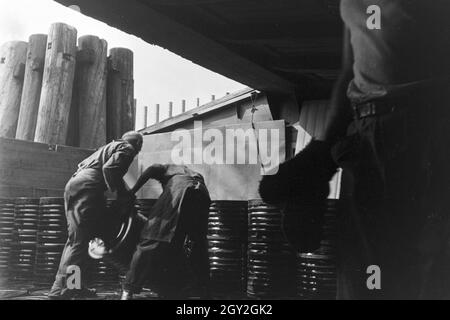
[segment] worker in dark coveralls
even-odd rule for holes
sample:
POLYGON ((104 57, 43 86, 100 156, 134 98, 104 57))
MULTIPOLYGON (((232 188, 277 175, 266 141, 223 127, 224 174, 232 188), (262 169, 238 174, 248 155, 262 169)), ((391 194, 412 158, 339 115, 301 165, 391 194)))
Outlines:
POLYGON ((210 201, 209 193, 205 185, 204 178, 199 174, 182 165, 154 164, 144 171, 131 191, 133 193, 140 189, 149 179, 154 179, 161 183, 163 191, 153 208, 148 221, 142 230, 141 239, 133 256, 123 287, 122 301, 131 299, 133 294, 139 293, 144 283, 147 283, 164 298, 179 298, 189 296, 188 289, 195 290, 201 294, 207 294, 209 275, 209 268, 207 250, 207 224, 210 201))
POLYGON ((339 289, 338 299, 450 299, 450 108, 450 0, 341 0, 341 14, 345 24, 343 54, 343 70, 335 88, 327 118, 325 134, 315 138, 307 148, 291 161, 280 166, 280 175, 262 180, 260 191, 268 201, 277 202, 293 195, 285 188, 277 191, 282 182, 290 181, 286 168, 297 168, 289 172, 299 181, 297 199, 310 196, 325 199, 328 194, 322 191, 336 171, 337 165, 344 168, 346 184, 350 186, 355 210, 347 210, 343 213, 340 237, 339 289), (321 159, 314 163, 310 159, 321 159))
POLYGON ((114 193, 119 201, 131 201, 134 197, 127 188, 123 179, 135 157, 141 151, 143 140, 142 134, 135 132, 127 132, 120 140, 114 141, 101 148, 78 165, 78 170, 67 183, 64 194, 66 215, 68 223, 68 239, 64 249, 56 279, 48 297, 55 299, 61 298, 84 297, 95 296, 95 292, 85 287, 77 290, 69 290, 66 285, 67 271, 68 266, 78 266, 81 271, 81 278, 83 286, 83 273, 86 269, 86 264, 88 260, 88 250, 89 242, 101 232, 101 227, 108 218, 106 214, 106 205, 105 190, 114 193))

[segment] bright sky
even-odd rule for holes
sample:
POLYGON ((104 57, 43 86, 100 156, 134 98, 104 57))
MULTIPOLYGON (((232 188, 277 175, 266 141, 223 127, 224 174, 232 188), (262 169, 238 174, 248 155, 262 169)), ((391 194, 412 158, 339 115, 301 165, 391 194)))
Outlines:
POLYGON ((89 35, 94 35, 107 40, 109 48, 118 47, 125 47, 134 51, 134 59, 135 97, 138 101, 136 125, 138 130, 142 127, 143 119, 143 106, 161 105, 161 119, 168 117, 168 106, 170 101, 174 101, 174 114, 181 113, 181 100, 186 99, 188 109, 196 107, 196 99, 200 98, 200 104, 210 102, 212 94, 219 98, 229 92, 233 92, 241 89, 245 86, 195 64, 179 56, 157 46, 151 45, 138 38, 111 27, 104 23, 88 17, 50 0, 0 0, 0 44, 13 40, 27 41, 29 36, 36 33, 47 33, 51 24, 57 22, 64 22, 78 29, 78 36, 89 35))

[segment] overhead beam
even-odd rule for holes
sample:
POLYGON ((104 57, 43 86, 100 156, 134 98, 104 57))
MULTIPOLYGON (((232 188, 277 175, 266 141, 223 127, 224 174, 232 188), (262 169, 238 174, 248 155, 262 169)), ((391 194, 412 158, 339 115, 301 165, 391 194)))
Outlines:
POLYGON ((342 37, 343 30, 341 21, 337 19, 327 21, 307 22, 300 21, 293 23, 279 23, 275 24, 253 23, 244 23, 234 24, 230 27, 225 27, 219 30, 214 30, 221 39, 231 39, 245 41, 249 40, 251 41, 261 39, 263 40, 272 39, 288 38, 301 39, 334 38, 341 39, 342 37), (239 32, 234 31, 239 30, 239 32))
POLYGON ((193 62, 227 77, 256 89, 280 92, 292 92, 295 86, 291 82, 253 62, 233 52, 226 47, 178 23, 159 13, 141 1, 135 0, 56 0, 62 5, 78 5, 83 13, 129 33, 137 36, 150 43, 158 45, 171 51, 193 62))

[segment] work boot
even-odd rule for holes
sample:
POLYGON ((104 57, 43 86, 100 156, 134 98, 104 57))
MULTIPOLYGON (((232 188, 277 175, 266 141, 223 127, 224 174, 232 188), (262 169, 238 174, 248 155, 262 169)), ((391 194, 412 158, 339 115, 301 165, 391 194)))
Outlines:
POLYGON ((123 290, 121 296, 120 300, 132 300, 133 298, 133 293, 131 291, 123 290))

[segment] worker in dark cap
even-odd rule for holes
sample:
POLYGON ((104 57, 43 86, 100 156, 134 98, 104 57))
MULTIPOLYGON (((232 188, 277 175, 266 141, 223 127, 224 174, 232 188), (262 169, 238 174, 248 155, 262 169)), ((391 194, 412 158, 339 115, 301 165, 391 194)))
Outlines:
POLYGON ((169 165, 154 164, 145 170, 131 191, 133 193, 140 189, 150 178, 162 183, 163 191, 153 208, 150 216, 141 233, 141 239, 132 258, 123 288, 122 300, 130 300, 133 294, 139 293, 144 283, 150 284, 152 289, 163 297, 168 298, 185 298, 191 294, 198 294, 205 298, 208 294, 209 268, 207 250, 207 224, 210 201, 209 193, 205 185, 204 178, 199 174, 182 165, 169 165))
POLYGON ((113 193, 119 201, 127 202, 133 200, 133 195, 128 189, 123 179, 135 157, 141 150, 143 142, 142 134, 135 132, 127 132, 120 140, 114 141, 101 148, 78 165, 78 169, 66 185, 64 194, 66 215, 68 224, 68 239, 62 254, 60 265, 52 288, 48 296, 52 299, 58 299, 79 298, 95 296, 95 292, 84 287, 86 266, 88 259, 88 251, 89 241, 101 232, 101 228, 106 218, 106 203, 105 192, 108 190, 113 193), (81 288, 67 288, 68 270, 70 266, 77 266, 81 272, 81 288))

